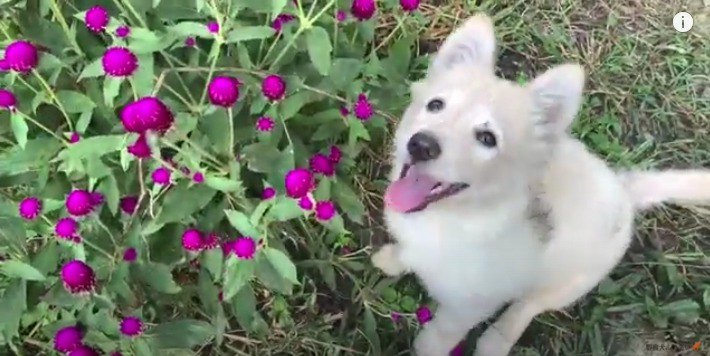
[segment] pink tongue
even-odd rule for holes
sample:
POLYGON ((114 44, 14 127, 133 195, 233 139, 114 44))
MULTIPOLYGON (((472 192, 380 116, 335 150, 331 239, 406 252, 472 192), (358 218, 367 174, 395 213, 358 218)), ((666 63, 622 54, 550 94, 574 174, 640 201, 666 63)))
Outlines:
POLYGON ((387 207, 399 212, 406 212, 419 206, 424 202, 427 196, 438 182, 429 176, 417 173, 416 171, 412 171, 403 178, 393 182, 388 187, 385 194, 385 203, 387 207))

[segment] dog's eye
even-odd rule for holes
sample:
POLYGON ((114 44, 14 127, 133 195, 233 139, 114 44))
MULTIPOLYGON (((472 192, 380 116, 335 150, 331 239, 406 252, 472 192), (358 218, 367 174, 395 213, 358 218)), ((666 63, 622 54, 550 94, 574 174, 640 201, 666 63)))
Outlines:
POLYGON ((491 148, 495 147, 497 145, 497 141, 495 135, 490 131, 484 130, 480 130, 482 131, 476 131, 475 134, 475 139, 479 142, 486 147, 491 148))
POLYGON ((429 112, 434 113, 441 111, 444 107, 444 102, 440 99, 436 98, 431 100, 427 103, 426 107, 429 112))

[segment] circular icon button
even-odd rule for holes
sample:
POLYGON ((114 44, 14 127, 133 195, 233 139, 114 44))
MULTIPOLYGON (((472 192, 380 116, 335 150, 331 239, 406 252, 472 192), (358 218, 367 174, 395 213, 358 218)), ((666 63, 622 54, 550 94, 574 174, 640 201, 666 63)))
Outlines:
POLYGON ((693 24, 693 17, 689 13, 685 12, 679 12, 674 16, 673 21, 673 27, 679 32, 683 33, 688 32, 692 28, 693 24))

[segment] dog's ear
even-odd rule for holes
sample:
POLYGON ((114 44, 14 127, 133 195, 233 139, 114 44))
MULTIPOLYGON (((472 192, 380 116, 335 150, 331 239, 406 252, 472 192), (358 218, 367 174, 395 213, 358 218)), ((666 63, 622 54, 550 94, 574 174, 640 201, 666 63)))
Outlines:
POLYGON ((429 68, 429 76, 433 75, 460 65, 467 66, 478 66, 484 68, 492 73, 494 69, 496 43, 492 19, 486 15, 482 14, 478 14, 470 18, 461 26, 448 36, 436 54, 429 68))
POLYGON ((527 85, 532 96, 535 112, 534 117, 535 125, 543 130, 545 135, 557 135, 566 131, 573 121, 580 107, 585 79, 584 69, 580 65, 572 64, 563 64, 552 68, 537 77, 527 85))

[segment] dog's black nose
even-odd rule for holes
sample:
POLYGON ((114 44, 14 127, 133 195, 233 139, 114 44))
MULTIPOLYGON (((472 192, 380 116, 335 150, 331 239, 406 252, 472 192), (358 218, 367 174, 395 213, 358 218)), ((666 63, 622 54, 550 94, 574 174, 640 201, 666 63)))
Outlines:
POLYGON ((429 133, 425 132, 418 132, 411 137, 407 145, 407 149, 414 162, 418 162, 431 160, 439 157, 441 153, 441 149, 439 144, 435 137, 429 133))

